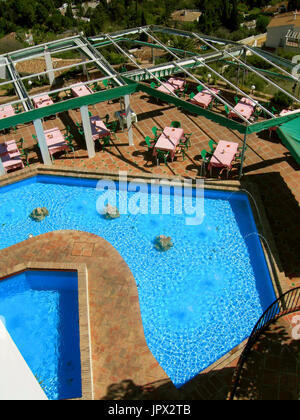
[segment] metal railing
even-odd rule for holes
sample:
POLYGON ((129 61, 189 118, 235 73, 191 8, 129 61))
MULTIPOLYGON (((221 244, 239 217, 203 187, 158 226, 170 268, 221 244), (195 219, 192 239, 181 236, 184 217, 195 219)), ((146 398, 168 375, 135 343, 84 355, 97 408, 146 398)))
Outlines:
POLYGON ((239 385, 242 369, 252 347, 258 340, 263 331, 273 322, 279 318, 290 313, 300 310, 300 287, 292 289, 282 295, 270 305, 259 319, 254 328, 240 357, 237 365, 234 372, 232 380, 232 385, 229 397, 228 398, 229 400, 233 400, 238 386, 239 385))

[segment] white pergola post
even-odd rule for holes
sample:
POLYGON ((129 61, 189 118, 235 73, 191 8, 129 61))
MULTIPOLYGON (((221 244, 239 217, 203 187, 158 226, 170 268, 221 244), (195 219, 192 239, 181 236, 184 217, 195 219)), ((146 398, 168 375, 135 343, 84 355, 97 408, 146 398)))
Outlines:
POLYGON ((0 175, 5 175, 6 173, 6 171, 3 165, 1 158, 0 159, 0 175))
POLYGON ((85 140, 87 147, 88 154, 89 158, 91 158, 95 156, 95 148, 94 141, 92 137, 92 133, 90 119, 89 115, 88 106, 82 106, 80 109, 83 127, 85 140))
POLYGON ((129 95, 125 95, 124 97, 125 103, 125 109, 126 117, 128 132, 128 139, 129 145, 133 145, 133 137, 132 122, 132 118, 130 106, 130 97, 129 95))
POLYGON ((44 54, 46 66, 47 73, 49 80, 51 86, 55 78, 54 73, 52 61, 50 52, 48 51, 47 47, 45 47, 44 54))
POLYGON ((48 165, 52 165, 52 161, 48 148, 43 128, 42 121, 39 119, 33 121, 40 149, 43 161, 44 164, 48 165))

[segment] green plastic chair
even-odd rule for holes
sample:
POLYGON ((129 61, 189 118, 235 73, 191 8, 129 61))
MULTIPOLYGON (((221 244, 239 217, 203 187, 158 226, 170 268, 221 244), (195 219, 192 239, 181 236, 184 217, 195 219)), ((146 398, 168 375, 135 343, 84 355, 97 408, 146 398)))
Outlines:
POLYGON ((148 147, 148 151, 151 151, 153 148, 155 144, 155 141, 148 136, 147 135, 144 139, 146 143, 146 144, 148 147), (150 142, 152 141, 153 143, 150 142))
POLYGON ((109 128, 109 130, 115 134, 118 128, 118 121, 111 121, 113 122, 109 123, 106 124, 107 128, 109 128))
POLYGON ((156 85, 153 81, 152 83, 151 81, 150 86, 152 89, 156 89, 156 85))
POLYGON ((239 99, 236 95, 234 98, 234 100, 237 106, 238 102, 239 104, 239 99))
POLYGON ((163 160, 165 164, 166 166, 167 164, 167 159, 170 153, 169 151, 165 151, 158 149, 157 150, 157 166, 159 163, 160 159, 164 159, 163 160))
POLYGON ((74 138, 72 134, 66 134, 68 133, 64 134, 64 137, 67 142, 71 144, 72 144, 72 142, 73 138, 74 138))
POLYGON ((255 108, 254 114, 253 114, 256 121, 262 114, 262 109, 258 108, 260 109, 255 108))
POLYGON ((157 139, 163 130, 160 129, 155 126, 153 128, 152 126, 152 130, 151 128, 153 135, 154 133, 155 139, 157 139))
POLYGON ((197 87, 197 91, 200 92, 202 92, 204 88, 202 85, 198 85, 197 87))
POLYGON ((184 136, 186 139, 186 140, 188 147, 191 146, 191 140, 190 140, 193 133, 185 133, 184 136))
POLYGON ((80 135, 84 135, 84 132, 82 124, 81 124, 78 122, 76 122, 76 124, 78 131, 80 135))
POLYGON ((98 84, 96 81, 94 84, 93 82, 90 86, 90 88, 93 92, 97 92, 99 88, 98 85, 98 84))
POLYGON ((65 137, 65 138, 67 142, 67 144, 70 150, 73 152, 75 158, 75 150, 74 146, 71 139, 70 141, 69 139, 65 137))
POLYGON ((52 97, 53 102, 59 102, 60 100, 60 98, 59 93, 53 93, 49 95, 50 97, 51 99, 52 97))
POLYGON ((213 154, 215 150, 215 147, 217 143, 212 139, 210 139, 208 145, 209 143, 210 150, 211 150, 210 154, 213 154))
POLYGON ((209 163, 210 160, 208 156, 210 155, 208 153, 204 148, 201 152, 202 161, 201 170, 201 176, 203 176, 203 169, 204 171, 204 175, 206 175, 206 164, 209 163))
POLYGON ((106 80, 102 80, 102 82, 105 88, 108 88, 109 86, 108 80, 104 79, 106 80))
POLYGON ((20 158, 22 158, 23 162, 25 165, 25 166, 29 167, 29 160, 28 156, 29 154, 29 150, 27 149, 22 149, 21 151, 20 158))
POLYGON ((110 136, 106 136, 104 137, 99 139, 99 143, 103 151, 104 151, 105 147, 111 147, 111 143, 110 140, 111 142, 110 136))
POLYGON ((186 98, 187 94, 189 88, 187 82, 184 86, 184 89, 183 90, 179 90, 178 92, 179 96, 183 96, 184 100, 186 98))
POLYGON ((225 104, 224 106, 227 117, 228 115, 229 117, 230 111, 229 107, 225 104))
POLYGON ((172 121, 170 126, 174 128, 180 128, 181 127, 181 123, 178 121, 172 121))
POLYGON ((185 160, 186 150, 186 145, 181 143, 179 143, 178 148, 177 150, 176 148, 176 152, 179 148, 179 151, 182 155, 183 161, 185 160))
POLYGON ((22 136, 16 143, 19 150, 22 152, 24 151, 23 147, 24 139, 22 136))
POLYGON ((14 106, 15 113, 18 114, 22 112, 22 109, 18 104, 14 106))
POLYGON ((196 94, 193 92, 191 92, 189 96, 189 99, 192 100, 195 96, 196 94))
POLYGON ((109 124, 109 114, 106 114, 104 118, 102 118, 102 119, 106 125, 109 124))

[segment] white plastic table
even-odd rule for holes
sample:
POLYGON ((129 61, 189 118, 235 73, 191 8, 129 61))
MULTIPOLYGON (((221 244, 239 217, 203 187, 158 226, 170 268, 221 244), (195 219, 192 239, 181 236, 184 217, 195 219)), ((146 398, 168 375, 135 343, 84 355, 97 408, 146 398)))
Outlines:
MULTIPOLYGON (((118 120, 120 124, 120 127, 122 131, 124 130, 124 126, 128 127, 127 126, 127 122, 126 113, 123 111, 116 111, 115 114, 115 116, 118 120)), ((131 114, 131 119, 132 123, 137 123, 137 116, 130 108, 131 114)))

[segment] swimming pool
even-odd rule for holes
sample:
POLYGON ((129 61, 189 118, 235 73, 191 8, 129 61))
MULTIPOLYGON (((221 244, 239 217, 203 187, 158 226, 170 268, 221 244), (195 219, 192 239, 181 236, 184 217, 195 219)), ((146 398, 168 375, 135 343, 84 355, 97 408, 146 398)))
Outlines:
MULTIPOLYGON (((30 233, 34 236, 55 230, 72 229, 94 233, 109 241, 120 253, 133 273, 138 287, 141 312, 146 341, 154 356, 176 386, 182 385, 245 339, 251 332, 254 325, 268 305, 275 300, 275 295, 249 202, 246 194, 222 191, 204 190, 204 221, 199 225, 186 225, 186 213, 176 214, 175 207, 176 191, 171 189, 171 214, 150 214, 125 214, 115 220, 107 220, 96 211, 96 203, 103 192, 96 190, 97 181, 81 179, 41 175, 0 189, 0 249, 27 239, 30 233), (172 238, 174 246, 167 252, 158 252, 154 246, 154 236, 163 234, 172 238), (49 217, 37 224, 28 217, 32 210, 37 206, 49 208, 49 217)), ((164 195, 161 190, 144 196, 145 201, 161 202, 164 195)), ((128 190, 127 199, 132 199, 134 192, 128 190)), ((192 201, 196 198, 193 192, 192 201)))
POLYGON ((26 271, 0 281, 0 315, 9 333, 29 367, 41 385, 48 398, 53 400, 75 398, 81 397, 81 371, 79 333, 78 288, 77 272, 51 271, 26 271))

